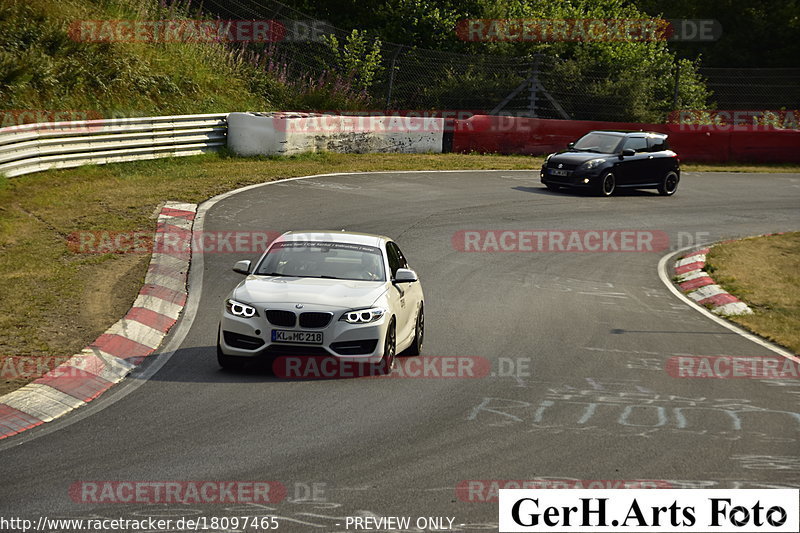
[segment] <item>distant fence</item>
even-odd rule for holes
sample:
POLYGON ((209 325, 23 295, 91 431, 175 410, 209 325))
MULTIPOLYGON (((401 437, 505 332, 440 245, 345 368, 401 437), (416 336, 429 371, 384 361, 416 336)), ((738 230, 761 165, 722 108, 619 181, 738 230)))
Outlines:
POLYGON ((40 123, 27 124, 0 129, 0 173, 10 177, 44 170, 74 167, 89 164, 99 164, 178 156, 194 155, 225 147, 227 132, 227 113, 221 114, 210 114, 40 123))

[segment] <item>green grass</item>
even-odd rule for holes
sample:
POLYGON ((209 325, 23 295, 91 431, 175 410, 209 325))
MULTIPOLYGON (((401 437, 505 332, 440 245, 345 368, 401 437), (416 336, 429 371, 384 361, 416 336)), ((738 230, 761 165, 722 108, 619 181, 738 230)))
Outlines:
POLYGON ((149 19, 184 15, 179 12, 169 13, 153 1, 141 0, 75 1, 27 0, 23 2, 3 2, 0 8, 0 41, 3 51, 0 62, 0 104, 4 110, 35 110, 96 112, 103 116, 139 116, 155 114, 222 112, 232 109, 257 109, 269 104, 268 100, 249 91, 246 80, 236 70, 227 51, 221 46, 209 43, 139 43, 119 42, 103 43, 81 42, 72 39, 68 32, 72 22, 88 19, 149 19))
POLYGON ((785 234, 752 238, 720 244, 713 247, 707 257, 707 262, 716 282, 753 308, 754 314, 729 317, 734 321, 748 329, 795 352, 800 354, 800 231, 785 234))
POLYGON ((183 8, 162 8, 157 0, 34 0, 16 1, 0 0, 0 127, 15 125, 20 110, 47 113, 63 113, 75 118, 125 117, 246 111, 372 108, 369 99, 351 88, 344 78, 332 72, 324 79, 287 79, 281 70, 280 59, 267 51, 258 56, 233 50, 223 43, 205 42, 83 42, 70 37, 71 24, 83 20, 167 20, 197 18, 197 14, 183 8))

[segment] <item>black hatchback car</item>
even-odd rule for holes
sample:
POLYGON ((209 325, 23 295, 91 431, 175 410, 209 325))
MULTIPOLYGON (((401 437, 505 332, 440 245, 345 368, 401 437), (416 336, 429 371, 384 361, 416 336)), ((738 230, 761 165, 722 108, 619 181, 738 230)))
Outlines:
POLYGON ((669 148, 666 134, 650 132, 591 131, 573 143, 569 143, 567 150, 548 155, 541 169, 541 181, 551 192, 563 187, 589 189, 603 196, 611 196, 619 188, 656 188, 661 195, 670 196, 676 192, 680 178, 680 162, 677 154, 669 148))

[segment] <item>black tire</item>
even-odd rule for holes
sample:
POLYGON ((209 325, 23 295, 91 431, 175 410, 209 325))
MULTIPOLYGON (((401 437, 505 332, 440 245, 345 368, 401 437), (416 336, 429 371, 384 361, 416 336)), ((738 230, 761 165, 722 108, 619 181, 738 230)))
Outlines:
POLYGON ((558 191, 560 187, 558 185, 549 183, 546 183, 545 185, 548 190, 553 192, 557 192, 558 191))
POLYGON ((417 356, 421 354, 423 348, 425 323, 424 322, 424 307, 421 303, 415 326, 415 337, 410 347, 405 351, 406 355, 417 356))
POLYGON ((607 172, 601 176, 597 190, 597 192, 600 196, 607 197, 611 196, 614 194, 616 187, 616 182, 614 174, 611 172, 607 172))
POLYGON ((665 196, 670 196, 674 195, 677 190, 679 181, 679 177, 675 171, 670 171, 664 178, 662 182, 658 187, 658 191, 660 195, 665 196))
POLYGON ((396 331, 394 319, 393 319, 389 326, 387 332, 384 344, 384 350, 383 357, 380 364, 381 373, 387 375, 391 373, 394 368, 396 357, 396 331))

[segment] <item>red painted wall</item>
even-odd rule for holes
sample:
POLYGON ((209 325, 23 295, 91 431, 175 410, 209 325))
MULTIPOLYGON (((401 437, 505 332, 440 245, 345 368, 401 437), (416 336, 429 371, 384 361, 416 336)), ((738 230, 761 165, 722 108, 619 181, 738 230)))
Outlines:
POLYGON ((800 163, 800 130, 778 130, 755 126, 740 126, 732 127, 626 123, 591 121, 575 121, 523 118, 500 116, 477 115, 465 120, 456 120, 453 127, 453 140, 452 151, 540 155, 564 149, 568 142, 573 141, 590 130, 605 129, 640 130, 668 133, 671 146, 683 161, 696 162, 773 162, 800 163))

